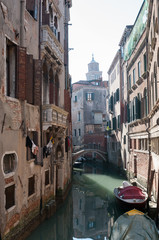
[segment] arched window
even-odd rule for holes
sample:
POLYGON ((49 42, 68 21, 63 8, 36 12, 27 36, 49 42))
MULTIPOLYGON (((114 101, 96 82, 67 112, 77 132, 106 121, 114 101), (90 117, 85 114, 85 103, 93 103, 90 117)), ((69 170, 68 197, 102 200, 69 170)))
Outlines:
POLYGON ((55 80, 55 105, 58 106, 59 104, 59 81, 58 76, 56 73, 55 80))
POLYGON ((154 66, 154 81, 155 95, 155 100, 156 102, 158 98, 157 85, 157 64, 155 61, 154 66))
POLYGON ((43 89, 43 104, 48 104, 49 102, 49 91, 48 76, 48 72, 46 63, 44 63, 43 66, 43 87, 42 85, 43 89))
POLYGON ((49 74, 49 103, 52 104, 54 103, 54 80, 53 71, 54 70, 50 69, 49 74))

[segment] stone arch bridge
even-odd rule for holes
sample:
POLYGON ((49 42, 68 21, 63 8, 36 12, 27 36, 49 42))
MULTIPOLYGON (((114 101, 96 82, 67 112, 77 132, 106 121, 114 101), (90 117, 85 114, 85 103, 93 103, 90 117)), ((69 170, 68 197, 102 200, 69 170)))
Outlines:
POLYGON ((95 153, 101 157, 106 163, 107 159, 107 153, 105 149, 103 148, 96 148, 96 146, 92 147, 85 145, 79 148, 74 149, 76 148, 74 148, 72 154, 72 159, 73 163, 81 156, 85 154, 86 153, 95 153))

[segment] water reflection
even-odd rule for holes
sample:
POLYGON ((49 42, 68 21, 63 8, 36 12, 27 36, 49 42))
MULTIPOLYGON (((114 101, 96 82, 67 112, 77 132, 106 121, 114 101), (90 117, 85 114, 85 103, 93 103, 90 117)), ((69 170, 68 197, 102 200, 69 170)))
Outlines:
POLYGON ((95 239, 105 240, 109 237, 111 232, 111 228, 114 222, 122 212, 116 204, 113 192, 114 187, 119 186, 124 179, 120 176, 119 172, 113 171, 112 168, 108 169, 108 167, 104 170, 103 166, 93 166, 90 164, 85 164, 83 169, 84 173, 81 174, 79 170, 73 177, 73 184, 72 189, 66 201, 62 207, 57 212, 54 216, 47 220, 38 227, 27 240, 39 239, 42 240, 74 240, 78 239, 97 240, 95 239))

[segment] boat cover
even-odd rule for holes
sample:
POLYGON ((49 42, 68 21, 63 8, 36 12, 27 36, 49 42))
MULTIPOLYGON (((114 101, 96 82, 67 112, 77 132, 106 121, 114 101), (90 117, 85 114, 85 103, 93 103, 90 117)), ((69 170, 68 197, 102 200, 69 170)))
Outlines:
POLYGON ((125 213, 118 218, 114 224, 113 227, 111 235, 110 240, 158 240, 159 238, 159 236, 157 228, 154 221, 151 218, 144 214, 142 215, 137 214, 133 215, 129 215, 128 213, 125 213))
POLYGON ((145 196, 141 189, 135 186, 127 186, 127 187, 120 189, 119 193, 119 197, 122 197, 124 199, 145 199, 145 196))

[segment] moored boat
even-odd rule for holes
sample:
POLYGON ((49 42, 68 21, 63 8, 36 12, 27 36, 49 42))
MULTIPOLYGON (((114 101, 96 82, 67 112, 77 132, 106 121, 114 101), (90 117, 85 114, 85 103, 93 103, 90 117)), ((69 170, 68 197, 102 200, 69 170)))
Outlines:
POLYGON ((113 226, 110 238, 110 240, 126 240, 130 239, 139 240, 143 239, 150 240, 157 240, 159 239, 159 235, 158 230, 154 221, 148 216, 142 212, 135 209, 125 213, 118 218, 115 222, 113 226))
POLYGON ((134 208, 139 209, 144 209, 148 198, 148 194, 145 192, 140 188, 136 186, 128 185, 123 185, 123 187, 119 187, 114 189, 114 194, 119 203, 124 207, 130 209, 134 208))

